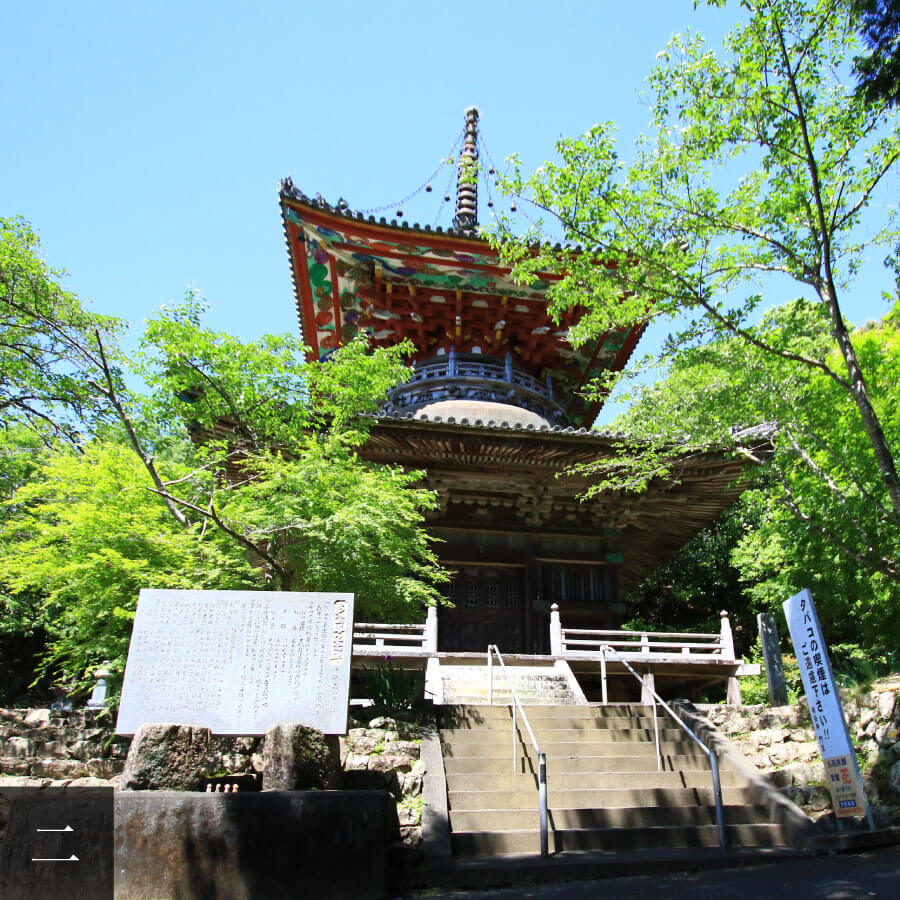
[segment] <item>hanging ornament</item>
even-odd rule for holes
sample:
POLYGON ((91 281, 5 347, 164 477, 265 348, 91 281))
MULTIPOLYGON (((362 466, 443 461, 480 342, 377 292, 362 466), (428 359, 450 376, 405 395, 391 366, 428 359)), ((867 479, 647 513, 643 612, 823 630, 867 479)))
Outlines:
POLYGON ((444 199, 445 202, 449 202, 450 200, 451 199, 449 194, 445 194, 444 199))
POLYGON ((492 166, 490 169, 489 167, 489 175, 493 175, 495 174, 495 170, 492 166))
POLYGON ((511 212, 515 212, 517 211, 517 207, 515 203, 512 203, 510 206, 510 210, 511 212))
POLYGON ((427 183, 425 188, 426 192, 432 192, 433 189, 431 183, 427 183))
POLYGON ((403 217, 403 213, 402 209, 398 209, 396 213, 397 217, 399 218, 403 217))

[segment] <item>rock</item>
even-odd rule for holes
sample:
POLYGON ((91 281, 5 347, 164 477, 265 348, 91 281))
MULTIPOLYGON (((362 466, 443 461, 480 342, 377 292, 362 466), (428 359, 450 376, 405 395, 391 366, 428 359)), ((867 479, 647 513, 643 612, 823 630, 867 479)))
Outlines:
POLYGON ((873 718, 867 725, 864 730, 865 735, 873 738, 878 729, 878 722, 873 718))
POLYGON ((344 765, 345 771, 364 770, 368 769, 368 763, 369 757, 365 754, 348 753, 344 765))
POLYGON ((897 760, 891 767, 888 781, 891 788, 895 791, 900 792, 900 760, 897 760))
POLYGON ((29 738, 19 737, 12 737, 7 740, 7 751, 10 756, 18 757, 22 758, 35 756, 36 743, 29 738))
POLYGON ((791 762, 793 758, 793 751, 791 747, 781 744, 773 746, 769 749, 769 756, 773 765, 782 766, 791 762))
POLYGON ((123 790, 160 790, 199 791, 204 774, 213 764, 209 729, 195 726, 163 723, 148 723, 140 727, 132 740, 123 771, 123 790))
POLYGON ((369 721, 369 725, 370 729, 389 729, 396 730, 398 727, 398 722, 392 718, 386 717, 376 717, 369 721))
POLYGON ((402 791, 404 796, 419 796, 422 790, 423 778, 426 770, 425 765, 422 761, 417 761, 413 766, 411 771, 404 775, 402 783, 402 791))
POLYGON ((764 777, 775 787, 780 788, 784 788, 789 786, 793 783, 792 774, 788 767, 783 769, 779 769, 766 773, 764 777))
POLYGON ((38 759, 31 762, 31 776, 58 779, 68 779, 85 776, 85 765, 83 761, 67 759, 38 759))
POLYGON ((787 734, 784 740, 798 743, 804 743, 809 741, 810 737, 809 733, 804 729, 794 729, 787 734))
POLYGON ((827 787, 820 785, 811 785, 806 789, 808 792, 808 798, 805 804, 807 808, 815 812, 820 812, 831 808, 831 796, 827 787))
POLYGON ((382 743, 381 739, 369 736, 361 729, 354 729, 354 731, 363 731, 363 734, 350 739, 348 743, 353 752, 359 754, 370 754, 378 744, 382 743))
POLYGON ((872 709, 867 707, 860 710, 859 723, 859 728, 865 731, 875 717, 875 711, 872 709))
POLYGON ((74 787, 109 787, 109 781, 101 777, 87 776, 82 776, 74 779, 69 782, 69 786, 74 787))
POLYGON ((761 730, 756 733, 754 740, 750 743, 754 743, 759 747, 766 747, 771 745, 773 741, 772 736, 772 732, 768 730, 761 730))
POLYGON ((900 737, 900 730, 897 725, 890 723, 879 727, 875 734, 875 739, 878 744, 883 747, 891 746, 897 742, 900 737))
POLYGON ((806 801, 807 795, 806 789, 796 786, 790 786, 785 788, 780 789, 780 793, 797 805, 802 807, 806 801))
POLYGON ((31 709, 26 712, 23 721, 26 726, 33 728, 37 728, 50 725, 51 711, 48 709, 31 709))
POLYGON ((316 789, 322 790, 337 789, 340 785, 339 755, 337 751, 337 742, 330 742, 320 730, 298 723, 286 723, 273 726, 267 730, 263 747, 262 790, 293 790, 316 789))
POLYGON ((417 759, 420 754, 420 744, 411 741, 401 740, 386 743, 384 750, 385 754, 399 754, 408 756, 417 759))
POLYGON ((416 825, 420 824, 421 818, 421 813, 417 808, 399 805, 397 811, 400 826, 412 825, 416 825))
POLYGON ((397 755, 384 754, 370 757, 368 767, 372 771, 380 771, 385 772, 392 771, 409 772, 412 766, 412 761, 408 756, 402 755, 397 755))
POLYGON ((23 776, 28 775, 30 764, 28 760, 14 757, 2 757, 0 760, 0 774, 15 776, 23 776))
POLYGON ((70 747, 68 747, 64 741, 55 740, 46 742, 42 749, 42 753, 47 756, 63 758, 84 758, 82 757, 77 757, 70 747))
POLYGON ((890 719, 893 715, 896 705, 896 696, 893 692, 887 691, 878 695, 878 712, 881 717, 885 719, 890 719))
POLYGON ((108 780, 122 773, 123 769, 123 764, 121 761, 98 757, 89 759, 85 763, 85 769, 88 775, 95 778, 108 780))
POLYGON ((747 757, 750 762, 759 769, 768 769, 770 765, 770 761, 768 755, 765 753, 759 753, 757 754, 753 754, 747 757))
POLYGON ((809 767, 801 763, 794 763, 783 770, 790 774, 792 784, 800 787, 804 787, 808 785, 811 779, 811 772, 809 767))

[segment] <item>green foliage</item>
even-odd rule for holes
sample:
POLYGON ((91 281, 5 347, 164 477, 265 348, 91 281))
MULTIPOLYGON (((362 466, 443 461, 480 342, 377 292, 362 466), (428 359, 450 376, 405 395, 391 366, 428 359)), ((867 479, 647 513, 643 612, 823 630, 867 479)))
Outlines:
POLYGON ((151 408, 159 419, 190 422, 199 439, 196 452, 203 463, 189 480, 199 499, 171 498, 196 519, 205 519, 264 563, 267 583, 284 590, 340 590, 355 593, 358 615, 402 619, 419 615, 422 605, 437 603, 440 595, 434 585, 446 579, 421 527, 424 511, 434 507, 434 493, 415 486, 423 474, 363 461, 355 451, 365 440, 374 414, 387 391, 409 375, 403 360, 409 344, 371 351, 363 337, 337 350, 326 363, 305 362, 302 345, 288 336, 268 336, 250 343, 201 327, 203 304, 191 295, 184 304, 167 309, 149 323, 142 344, 142 373, 154 391, 151 408), (227 472, 227 478, 209 479, 208 472, 227 472))
POLYGON ((767 483, 752 512, 765 523, 735 562, 752 589, 754 606, 764 609, 808 582, 810 571, 827 573, 835 613, 850 607, 853 620, 875 639, 895 640, 898 620, 887 613, 900 574, 897 534, 900 523, 900 481, 893 449, 898 442, 896 330, 889 321, 852 337, 841 308, 864 257, 880 246, 893 247, 898 238, 896 208, 885 182, 900 157, 900 119, 856 95, 844 77, 856 50, 853 20, 842 0, 772 0, 742 4, 748 13, 726 38, 720 54, 694 34, 674 36, 648 79, 651 129, 626 167, 615 152, 612 125, 597 125, 582 136, 558 142, 559 161, 546 164, 528 179, 517 170, 506 188, 529 197, 562 227, 567 243, 586 245, 586 251, 560 253, 547 244, 533 245, 539 230, 516 240, 502 223, 495 240, 522 282, 549 271, 561 275, 551 289, 554 310, 585 309, 570 338, 584 344, 609 330, 676 315, 688 323, 671 336, 660 358, 666 364, 685 352, 667 379, 665 396, 641 397, 640 413, 629 421, 635 440, 615 459, 580 469, 597 477, 595 490, 643 490, 655 480, 678 477, 677 461, 686 453, 716 446, 762 461, 766 441, 732 433, 731 426, 775 424, 776 460, 767 483), (762 278, 805 291, 812 299, 789 305, 756 328, 762 278), (842 591, 854 597, 838 604, 842 591))
POLYGON ((50 457, 41 468, 38 478, 21 487, 6 507, 12 511, 0 530, 0 568, 11 596, 40 598, 40 605, 6 612, 21 631, 41 626, 51 637, 51 647, 44 667, 57 671, 73 685, 90 686, 90 669, 108 659, 116 672, 122 672, 138 593, 141 588, 248 588, 258 582, 258 574, 236 547, 214 531, 201 532, 199 526, 184 530, 171 518, 161 500, 147 489, 151 482, 134 452, 121 445, 95 442, 87 445, 82 454, 67 450, 50 457))
MULTIPOLYGON (((657 608, 661 617, 668 601, 676 615, 713 614, 712 598, 752 635, 755 612, 780 610, 781 602, 805 586, 812 590, 830 638, 845 641, 864 640, 871 648, 890 647, 900 639, 896 607, 900 533, 857 411, 830 377, 794 361, 770 355, 745 339, 728 338, 685 350, 672 360, 665 380, 640 389, 635 405, 615 423, 638 438, 652 430, 676 443, 685 433, 694 445, 736 446, 730 425, 735 422, 767 428, 772 444, 745 433, 739 450, 763 465, 757 483, 720 522, 697 538, 638 590, 635 600, 641 610, 657 608)), ((900 442, 900 415, 894 399, 900 378, 900 331, 887 319, 855 331, 852 337, 869 376, 869 391, 890 443, 900 442)), ((837 354, 818 307, 797 300, 767 313, 760 325, 747 331, 765 343, 827 361, 837 354)))
POLYGON ((47 266, 39 255, 40 246, 38 236, 23 219, 0 219, 0 425, 7 427, 18 424, 35 428, 41 434, 51 433, 75 440, 86 424, 96 423, 106 410, 95 405, 97 391, 92 382, 98 372, 95 358, 98 335, 107 339, 114 338, 122 325, 116 320, 86 312, 75 295, 62 286, 63 273, 47 266))
POLYGON ((79 449, 61 449, 20 428, 0 433, 0 484, 6 501, 0 512, 0 630, 14 637, 47 633, 51 645, 43 666, 74 685, 89 686, 93 667, 105 661, 122 670, 139 589, 153 587, 227 589, 244 588, 354 592, 358 615, 404 620, 421 615, 422 606, 440 599, 435 584, 446 578, 422 529, 423 512, 435 504, 434 494, 416 486, 422 474, 365 462, 356 454, 384 392, 409 375, 403 361, 407 345, 371 352, 362 339, 343 347, 326 363, 307 363, 300 343, 287 336, 268 336, 251 343, 202 327, 203 304, 192 296, 151 320, 142 342, 139 371, 153 390, 152 397, 138 398, 125 389, 118 367, 128 362, 103 345, 100 330, 76 348, 85 367, 80 375, 108 414, 89 421, 96 437, 79 449), (195 442, 186 441, 185 424, 194 432, 195 442))
POLYGON ((405 670, 388 657, 378 665, 364 668, 361 673, 362 688, 367 698, 373 700, 375 711, 402 715, 411 712, 417 704, 421 702, 424 693, 425 669, 405 670))
POLYGON ((870 103, 896 106, 900 97, 900 54, 897 49, 900 38, 900 2, 896 0, 851 0, 851 7, 858 16, 857 25, 866 46, 866 52, 854 59, 854 70, 859 80, 858 92, 870 103))

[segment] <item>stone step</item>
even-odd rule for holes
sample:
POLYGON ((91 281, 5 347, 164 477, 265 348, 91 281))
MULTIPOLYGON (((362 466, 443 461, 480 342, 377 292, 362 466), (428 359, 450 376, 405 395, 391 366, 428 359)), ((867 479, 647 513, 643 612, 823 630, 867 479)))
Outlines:
MULTIPOLYGON (((556 741, 546 738, 539 738, 540 747, 547 757, 548 761, 552 758, 569 758, 579 756, 640 756, 647 755, 656 758, 655 741, 582 740, 578 741, 566 740, 556 741)), ((506 758, 511 761, 512 752, 511 739, 508 733, 505 739, 486 739, 466 738, 457 734, 452 741, 441 740, 445 758, 454 757, 506 758)), ((693 757, 706 760, 706 755, 692 742, 685 741, 680 743, 666 742, 660 745, 661 754, 693 757)), ((525 744, 519 739, 518 744, 523 756, 533 757, 533 747, 527 739, 525 744)))
MULTIPOLYGON (((619 807, 664 806, 709 806, 714 804, 711 779, 708 775, 704 785, 693 787, 660 787, 642 786, 584 790, 556 790, 549 794, 549 803, 554 808, 588 809, 619 807)), ((537 810, 538 792, 536 785, 526 790, 449 791, 450 810, 483 810, 514 809, 537 810)), ((753 804, 753 795, 749 788, 735 787, 722 787, 723 804, 740 805, 753 804)))
MULTIPOLYGON (((653 728, 594 729, 538 727, 532 723, 532 729, 539 743, 583 743, 587 744, 600 743, 651 743, 655 746, 655 732, 653 728)), ((448 743, 470 740, 507 742, 511 740, 511 723, 506 723, 504 727, 498 724, 496 728, 472 729, 440 729, 442 740, 448 743)), ((659 742, 675 747, 684 744, 697 745, 684 731, 679 729, 659 728, 659 742)), ((522 723, 518 723, 519 734, 527 740, 527 731, 522 723)))
MULTIPOLYGON (((711 772, 692 769, 679 771, 558 773, 547 773, 548 790, 552 796, 556 791, 599 790, 627 786, 634 789, 649 788, 662 788, 705 787, 711 785, 711 772)), ((446 779, 451 796, 458 792, 481 791, 521 791, 536 790, 537 780, 533 773, 456 773, 446 779)), ((732 771, 721 771, 720 782, 723 787, 736 785, 736 780, 732 771)))
MULTIPOLYGON (((526 714, 549 718, 558 716, 568 718, 574 717, 612 720, 616 722, 637 716, 648 718, 652 721, 652 707, 633 704, 586 705, 551 707, 531 707, 527 704, 523 704, 526 714)), ((469 720, 480 722, 510 714, 508 705, 469 705, 455 707, 451 704, 445 704, 441 709, 442 722, 454 716, 463 722, 469 720)), ((664 713, 659 710, 659 718, 664 717, 664 713)))
MULTIPOLYGON (((652 718, 642 717, 633 717, 614 720, 594 717, 553 715, 544 717, 536 713, 542 707, 533 707, 527 715, 527 720, 535 731, 540 730, 548 732, 563 729, 583 731, 588 734, 592 732, 609 732, 625 727, 631 729, 654 729, 654 722, 652 718)), ((480 722, 473 718, 466 719, 454 717, 449 720, 445 719, 441 730, 448 731, 483 731, 496 732, 511 729, 512 715, 508 710, 501 716, 493 716, 480 722)), ((658 719, 660 729, 681 729, 669 720, 658 719)), ((558 710, 558 706, 546 706, 547 710, 558 710)), ((584 707, 573 706, 569 709, 576 710, 584 707)), ((521 720, 521 716, 517 716, 517 722, 521 720)))
MULTIPOLYGON (((695 826, 716 825, 715 806, 675 806, 671 807, 644 807, 593 809, 550 808, 549 813, 549 826, 556 829, 599 829, 668 826, 695 826)), ((533 809, 464 810, 450 811, 450 822, 453 831, 500 831, 533 829, 539 822, 539 813, 536 805, 533 809)), ((767 808, 763 806, 724 806, 723 819, 726 824, 757 824, 767 822, 767 808)))
MULTIPOLYGON (((551 829, 549 836, 550 852, 575 851, 619 851, 645 849, 718 847, 721 840, 716 825, 700 826, 665 826, 641 828, 583 829, 551 829)), ((477 832, 453 832, 452 839, 453 852, 460 857, 492 855, 539 853, 539 833, 536 827, 528 830, 477 832)), ((726 825, 726 846, 767 847, 788 844, 787 836, 780 827, 766 824, 726 825)))
MULTIPOLYGON (((615 772, 632 773, 657 771, 657 759, 655 754, 622 756, 618 755, 594 756, 547 756, 547 773, 572 774, 576 773, 615 772)), ((444 757, 444 766, 447 776, 458 774, 487 774, 492 773, 505 774, 513 772, 510 748, 506 748, 506 753, 493 756, 444 757)), ((702 755, 677 755, 663 754, 662 759, 662 771, 675 771, 701 768, 701 761, 705 762, 706 757, 702 755)), ((515 772, 537 773, 537 763, 533 755, 528 756, 522 755, 517 756, 515 772)))

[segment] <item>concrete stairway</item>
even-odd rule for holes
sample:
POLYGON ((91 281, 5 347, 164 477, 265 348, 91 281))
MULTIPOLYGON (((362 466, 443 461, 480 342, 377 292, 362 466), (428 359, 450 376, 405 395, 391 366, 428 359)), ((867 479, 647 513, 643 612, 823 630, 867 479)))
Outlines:
MULTIPOLYGON (((660 717, 660 741, 664 770, 657 771, 652 712, 648 707, 624 705, 600 706, 526 706, 526 711, 547 762, 551 852, 578 850, 611 851, 719 846, 710 770, 706 757, 682 730, 660 717)), ((510 709, 502 706, 449 706, 442 708, 440 732, 447 783, 452 844, 455 858, 539 852, 539 824, 536 758, 525 730, 520 723, 515 773, 513 769, 510 709)), ((770 847, 790 844, 785 829, 767 820, 767 808, 752 805, 752 793, 739 774, 720 761, 727 840, 730 847, 770 847)))
MULTIPOLYGON (((521 666, 507 664, 505 670, 521 702, 526 705, 573 705, 579 702, 569 684, 566 675, 549 666, 541 667, 533 665, 521 666)), ((441 665, 441 676, 444 704, 486 704, 488 700, 488 670, 486 664, 476 665, 441 665)), ((499 665, 495 664, 493 668, 493 698, 495 704, 511 703, 511 696, 508 681, 499 665)))

